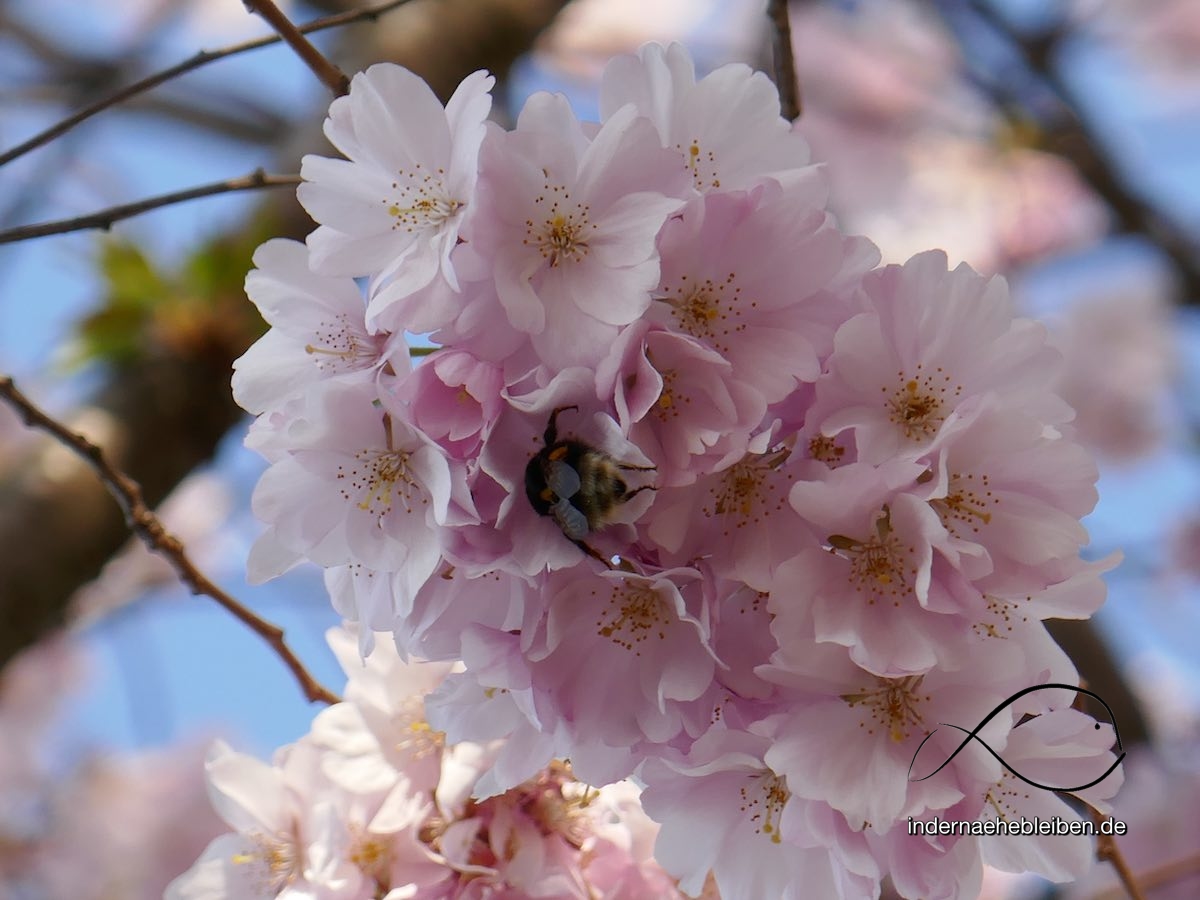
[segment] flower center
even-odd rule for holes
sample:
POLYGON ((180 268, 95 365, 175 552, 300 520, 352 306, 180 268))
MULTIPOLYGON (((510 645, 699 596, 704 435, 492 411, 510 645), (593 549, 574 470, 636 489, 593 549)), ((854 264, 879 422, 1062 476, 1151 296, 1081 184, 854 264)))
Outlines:
POLYGON ((739 810, 744 813, 750 813, 749 819, 755 826, 756 833, 768 836, 772 843, 781 843, 779 824, 781 813, 790 796, 784 779, 768 770, 760 775, 754 777, 740 791, 742 802, 739 810))
POLYGON ((957 537, 961 537, 959 526, 969 527, 972 533, 978 533, 981 525, 990 524, 991 514, 986 508, 999 502, 990 489, 989 478, 985 473, 977 479, 974 474, 963 475, 955 473, 950 476, 947 496, 929 501, 931 505, 938 514, 946 530, 957 537))
MULTIPOLYGON (((1014 629, 1014 619, 1026 624, 1030 618, 1019 611, 1020 601, 1007 599, 985 594, 986 612, 987 618, 972 625, 972 631, 979 636, 1006 639, 1014 629)), ((1031 595, 1023 598, 1027 603, 1032 600, 1031 595)))
POLYGON ((441 753, 445 745, 445 733, 432 728, 424 717, 425 710, 423 696, 413 696, 405 699, 393 719, 399 736, 395 745, 397 750, 407 753, 415 759, 422 759, 432 755, 441 753))
POLYGON ((876 520, 876 536, 864 541, 840 535, 831 535, 828 539, 832 551, 851 562, 850 582, 856 592, 869 593, 868 604, 874 604, 877 598, 891 597, 894 606, 899 606, 901 598, 910 592, 908 577, 916 575, 916 569, 908 566, 909 556, 915 548, 903 546, 892 529, 889 509, 885 506, 876 520))
POLYGON ((870 716, 859 723, 869 736, 875 734, 877 728, 884 729, 895 743, 906 740, 914 729, 923 729, 923 719, 919 711, 921 703, 929 701, 930 696, 917 693, 923 680, 924 675, 914 675, 902 678, 891 678, 875 677, 875 685, 856 692, 841 695, 841 699, 851 707, 862 707, 870 716))
POLYGON ((403 451, 359 450, 355 455, 355 462, 349 469, 339 465, 335 476, 341 484, 339 489, 343 498, 354 503, 362 511, 381 517, 391 511, 394 500, 398 498, 406 513, 412 514, 415 502, 424 505, 429 502, 419 483, 413 476, 408 466, 409 454, 403 451))
POLYGON ((669 614, 661 597, 652 589, 646 585, 625 583, 612 589, 609 601, 596 622, 597 634, 610 639, 615 644, 640 656, 641 652, 636 647, 650 637, 655 635, 661 640, 665 639, 665 629, 673 620, 674 616, 669 614))
POLYGON ((831 469, 836 468, 841 462, 845 453, 845 447, 838 445, 835 437, 818 434, 810 440, 808 446, 810 458, 824 463, 831 469))
POLYGON ((523 245, 536 247, 551 267, 558 267, 563 260, 575 262, 586 256, 589 250, 588 240, 594 228, 588 219, 589 205, 573 203, 563 185, 554 185, 547 181, 541 194, 535 198, 535 204, 540 212, 544 212, 544 218, 539 221, 535 218, 526 219, 526 237, 523 241, 523 245))
POLYGON ((676 149, 683 155, 685 167, 692 176, 694 185, 698 191, 703 192, 710 189, 718 189, 721 185, 717 169, 715 154, 710 150, 706 150, 702 148, 698 139, 693 139, 686 147, 681 144, 676 144, 676 149))
POLYGON ((348 855, 349 861, 366 874, 381 882, 388 880, 388 871, 391 860, 391 844, 384 836, 372 834, 360 827, 352 827, 353 838, 348 855))
POLYGON ((710 490, 711 504, 702 508, 706 516, 728 516, 730 520, 725 532, 758 524, 773 513, 783 509, 787 502, 791 473, 779 471, 781 466, 791 452, 786 449, 763 455, 748 455, 726 471, 710 490))
POLYGON ((249 852, 235 854, 230 858, 234 865, 251 867, 247 875, 257 893, 275 895, 291 882, 298 873, 300 861, 298 850, 291 836, 275 836, 258 833, 249 836, 255 847, 249 852))
MULTIPOLYGON (((656 298, 670 306, 673 317, 679 330, 707 343, 723 355, 728 355, 730 348, 728 337, 745 330, 746 325, 738 321, 742 315, 740 307, 740 288, 734 285, 735 273, 731 273, 722 283, 706 279, 701 283, 689 284, 687 276, 681 276, 679 288, 665 288, 664 295, 656 298)), ((750 302, 751 309, 757 304, 750 302)))
POLYGON ((353 370, 369 367, 378 359, 378 349, 374 340, 360 329, 353 326, 348 315, 339 313, 332 321, 322 322, 313 333, 313 342, 305 345, 305 352, 311 356, 319 369, 332 372, 353 370))
POLYGON ((1006 771, 1001 773, 1001 779, 990 787, 985 794, 985 803, 993 809, 998 819, 1006 821, 1012 817, 1018 815, 1017 803, 1022 799, 1029 800, 1030 796, 1027 790, 1018 785, 1016 778, 1006 771))
POLYGON ((417 163, 412 170, 399 170, 397 180, 390 185, 397 196, 381 199, 389 215, 393 217, 392 230, 404 230, 408 232, 440 227, 444 222, 454 216, 464 204, 448 195, 443 180, 446 171, 440 167, 431 173, 424 171, 421 164, 417 163))
MULTIPOLYGON (((915 377, 909 378, 903 370, 897 373, 899 386, 893 390, 885 402, 889 420, 900 428, 907 438, 916 442, 921 442, 937 433, 946 417, 948 410, 962 393, 962 385, 952 385, 950 376, 939 366, 933 373, 924 373, 922 364, 917 364, 915 377)), ((882 387, 882 391, 886 396, 889 388, 882 387)))

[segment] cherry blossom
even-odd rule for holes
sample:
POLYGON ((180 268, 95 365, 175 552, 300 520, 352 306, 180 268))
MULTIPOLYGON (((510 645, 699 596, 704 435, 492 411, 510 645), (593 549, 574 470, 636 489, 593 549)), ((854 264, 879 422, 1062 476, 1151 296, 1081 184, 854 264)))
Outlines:
POLYGON ((484 121, 490 109, 493 77, 480 71, 466 78, 444 108, 425 82, 410 71, 391 64, 378 64, 353 77, 349 94, 334 101, 325 125, 326 136, 349 160, 336 160, 310 155, 302 161, 301 174, 305 181, 298 190, 299 200, 320 225, 309 238, 313 268, 329 275, 370 275, 387 286, 372 297, 367 319, 376 320, 388 306, 419 291, 440 275, 453 289, 458 281, 448 257, 456 242, 466 207, 474 194, 478 154, 484 135, 484 121))
MULTIPOLYGON (((1091 848, 908 834, 909 815, 975 821, 995 815, 1053 814, 1062 801, 1016 793, 999 762, 975 741, 929 778, 911 779, 910 765, 953 750, 998 705, 979 738, 1046 777, 1111 761, 1113 734, 1069 708, 1071 691, 1004 702, 1030 686, 1079 682, 1042 620, 1089 617, 1104 600, 1103 574, 1120 558, 1085 559, 1098 470, 1074 436, 1071 407, 1054 391, 1064 362, 1040 323, 1017 315, 1006 284, 930 250, 885 267, 870 239, 848 235, 827 209, 829 187, 764 76, 733 65, 699 76, 684 48, 651 46, 612 63, 603 80, 600 123, 581 122, 561 95, 531 95, 511 128, 485 122, 491 76, 469 75, 444 110, 411 72, 376 65, 332 106, 326 131, 349 161, 306 158, 301 198, 320 223, 306 245, 272 241, 260 249, 247 288, 274 328, 237 366, 237 396, 257 417, 246 442, 269 460, 252 505, 267 527, 250 554, 251 577, 268 578, 306 560, 321 566, 334 608, 358 630, 332 638, 351 679, 346 692, 274 766, 229 763, 263 775, 257 795, 221 775, 213 786, 240 837, 225 838, 176 890, 239 884, 227 860, 256 858, 268 889, 320 897, 574 897, 877 898, 885 877, 901 896, 974 897, 986 861, 1063 880, 1081 875, 1091 848), (427 357, 410 367, 405 334, 431 332, 427 357)), ((1117 776, 1081 797, 1098 808, 1121 784, 1117 776)))

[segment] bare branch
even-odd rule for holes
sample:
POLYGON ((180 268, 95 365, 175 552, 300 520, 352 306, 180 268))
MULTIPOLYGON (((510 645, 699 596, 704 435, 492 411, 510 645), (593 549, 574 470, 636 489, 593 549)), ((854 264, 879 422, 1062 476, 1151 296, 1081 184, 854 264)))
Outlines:
MULTIPOLYGON (((213 62, 282 42, 281 36, 274 35, 211 51, 201 51, 184 61, 146 77, 78 111, 16 146, 0 154, 1 166, 49 142, 100 112, 179 76, 213 62)), ((300 26, 295 30, 305 34, 366 20, 373 20, 385 13, 405 4, 411 0, 391 0, 376 5, 320 18, 300 26)))
MULTIPOLYGON (((1100 833, 1097 839, 1096 857, 1099 861, 1111 863, 1130 900, 1145 900, 1145 895, 1139 885, 1136 877, 1128 865, 1121 852, 1114 836, 1100 833)), ((1088 809, 1098 832, 1105 817, 1095 809, 1089 806, 1088 809)))
POLYGON ((35 406, 15 385, 10 376, 0 376, 0 398, 10 405, 28 426, 46 432, 89 464, 112 494, 121 508, 129 528, 153 552, 159 553, 172 565, 181 581, 195 594, 209 596, 266 641, 292 672, 309 702, 338 703, 340 698, 315 680, 285 641, 282 629, 258 616, 212 582, 192 563, 180 541, 170 533, 145 503, 140 486, 108 460, 102 449, 82 435, 71 430, 35 406))
MULTIPOLYGON (((1122 230, 1147 236, 1171 259, 1181 279, 1185 303, 1200 304, 1200 248, 1179 223, 1172 221, 1126 185, 1118 167, 1068 81, 1062 77, 1058 67, 1058 52, 1070 35, 1070 25, 1064 22, 1036 33, 1024 33, 1015 28, 989 0, 969 0, 969 9, 1018 53, 1023 64, 1054 97, 1059 107, 1057 121, 1050 124, 1046 149, 1072 163, 1080 175, 1109 206, 1122 230)), ((1002 110, 1011 99, 1010 84, 999 80, 987 87, 1002 110)))
POLYGON ((767 12, 772 24, 773 40, 773 58, 774 78, 780 97, 782 115, 790 121, 795 121, 801 114, 801 101, 793 51, 788 10, 788 0, 769 0, 767 12))
POLYGON ((96 229, 108 230, 115 222, 162 207, 199 198, 233 192, 278 187, 294 186, 300 183, 299 175, 272 175, 258 169, 249 175, 239 178, 213 183, 150 198, 133 203, 112 207, 79 217, 18 227, 0 232, 0 244, 12 243, 57 234, 81 230, 96 229))
POLYGON ((271 0, 244 0, 247 9, 262 16, 318 78, 324 84, 338 97, 349 93, 349 78, 319 51, 271 0))

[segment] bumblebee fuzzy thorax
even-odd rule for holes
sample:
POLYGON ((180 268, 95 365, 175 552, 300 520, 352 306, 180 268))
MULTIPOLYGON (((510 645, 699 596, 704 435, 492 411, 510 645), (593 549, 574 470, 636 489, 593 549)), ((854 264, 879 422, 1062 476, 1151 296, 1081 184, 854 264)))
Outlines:
POLYGON ((617 461, 611 455, 580 440, 571 438, 558 439, 557 420, 560 413, 577 407, 568 406, 554 409, 544 432, 544 447, 528 462, 525 473, 525 489, 532 507, 540 515, 553 518, 566 537, 592 557, 608 562, 583 541, 585 537, 609 524, 617 510, 640 491, 655 489, 650 484, 630 490, 623 471, 651 471, 653 467, 628 464, 617 461))

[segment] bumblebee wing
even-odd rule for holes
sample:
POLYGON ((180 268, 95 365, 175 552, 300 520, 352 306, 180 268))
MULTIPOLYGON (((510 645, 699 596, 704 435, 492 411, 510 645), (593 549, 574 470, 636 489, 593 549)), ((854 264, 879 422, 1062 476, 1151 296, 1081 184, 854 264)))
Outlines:
POLYGON ((573 496, 578 492, 581 486, 580 477, 576 470, 566 463, 560 460, 550 460, 545 467, 546 484, 554 493, 559 498, 564 500, 573 496))
POLYGON ((550 507, 550 513, 553 517, 565 536, 574 541, 579 541, 587 535, 589 531, 588 521, 585 515, 569 503, 566 498, 561 498, 550 507))

